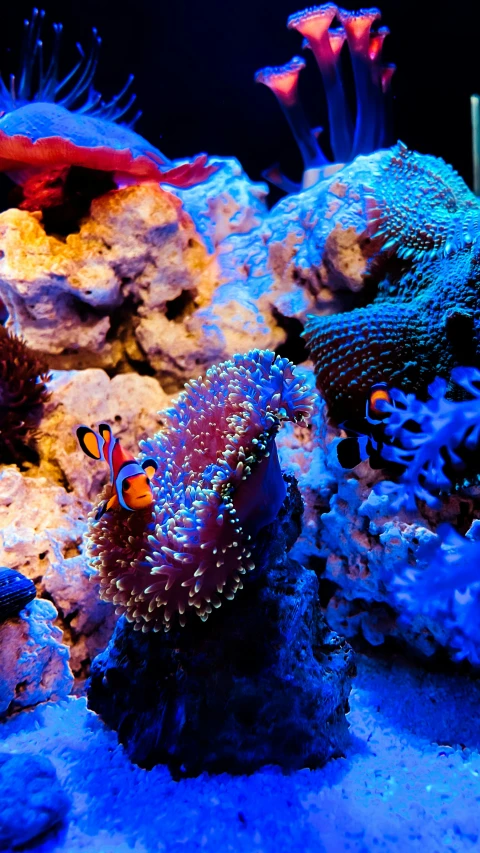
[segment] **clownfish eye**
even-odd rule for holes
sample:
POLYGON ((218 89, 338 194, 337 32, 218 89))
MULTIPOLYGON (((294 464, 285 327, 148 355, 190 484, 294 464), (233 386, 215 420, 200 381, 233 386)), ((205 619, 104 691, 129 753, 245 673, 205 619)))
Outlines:
POLYGON ((123 491, 127 491, 129 490, 131 485, 129 481, 127 480, 125 480, 123 484, 122 489, 123 491))

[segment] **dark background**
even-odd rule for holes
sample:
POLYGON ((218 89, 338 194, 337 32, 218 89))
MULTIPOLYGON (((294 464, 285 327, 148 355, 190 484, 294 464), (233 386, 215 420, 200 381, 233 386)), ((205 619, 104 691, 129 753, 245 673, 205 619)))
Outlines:
MULTIPOLYGON (((251 177, 258 180, 262 170, 278 159, 289 174, 298 174, 299 160, 287 126, 271 92, 253 81, 253 73, 262 66, 282 64, 300 51, 301 36, 285 29, 286 16, 304 6, 292 0, 203 0, 130 0, 120 3, 109 0, 85 0, 67 4, 61 0, 46 0, 45 42, 48 46, 50 22, 64 22, 63 57, 65 72, 75 62, 75 41, 87 46, 92 25, 97 27, 104 41, 95 83, 107 99, 122 87, 129 72, 135 73, 135 88, 143 115, 135 128, 171 158, 203 152, 237 156, 251 177)), ((395 136, 420 152, 438 154, 454 165, 470 185, 471 181, 470 117, 469 95, 480 90, 480 0, 457 4, 424 0, 383 0, 383 21, 392 31, 386 45, 386 58, 398 65, 393 84, 394 96, 395 136)), ((21 0, 3 6, 0 55, 3 78, 14 69, 20 46, 23 17, 29 16, 32 4, 21 0)), ((302 76, 302 94, 313 125, 321 124, 324 118, 321 80, 312 56, 302 76)), ((346 2, 344 8, 357 9, 362 3, 346 2)))

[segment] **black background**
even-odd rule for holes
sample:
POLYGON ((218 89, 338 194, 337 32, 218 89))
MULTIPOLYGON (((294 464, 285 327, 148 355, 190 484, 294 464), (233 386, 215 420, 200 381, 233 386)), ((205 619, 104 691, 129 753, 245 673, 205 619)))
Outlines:
MULTIPOLYGON (((286 16, 302 7, 293 0, 206 0, 202 3, 191 0, 131 0, 119 3, 108 0, 84 0, 74 3, 46 0, 45 42, 48 46, 50 23, 60 21, 64 23, 63 58, 65 72, 74 63, 76 40, 87 46, 92 25, 98 27, 103 43, 96 82, 106 99, 120 90, 129 72, 135 73, 135 88, 143 115, 135 128, 171 158, 203 152, 237 156, 251 177, 258 180, 263 169, 279 159, 289 175, 298 175, 299 158, 287 126, 271 92, 253 82, 254 71, 263 66, 281 64, 301 52, 299 35, 285 28, 286 16)), ((420 152, 438 154, 454 165, 467 181, 471 183, 470 94, 480 89, 480 0, 457 4, 416 0, 383 0, 383 21, 392 31, 386 45, 386 58, 398 65, 394 80, 395 136, 420 152)), ((3 5, 0 57, 4 78, 14 69, 19 50, 23 18, 29 16, 32 4, 22 1, 3 5)), ((312 56, 302 76, 302 94, 313 125, 322 124, 323 101, 321 81, 312 56)), ((346 2, 344 8, 357 9, 362 3, 346 2)))

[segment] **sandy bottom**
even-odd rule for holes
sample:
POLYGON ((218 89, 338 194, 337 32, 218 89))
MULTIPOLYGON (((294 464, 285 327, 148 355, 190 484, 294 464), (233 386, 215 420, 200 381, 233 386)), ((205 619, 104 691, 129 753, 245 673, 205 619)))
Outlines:
POLYGON ((287 775, 271 767, 248 777, 207 776, 175 782, 163 766, 147 772, 131 765, 114 737, 80 698, 22 713, 0 727, 1 751, 41 753, 50 757, 73 801, 68 825, 33 848, 40 853, 56 851, 106 853, 165 851, 238 851, 244 853, 323 853, 390 851, 434 853, 438 851, 480 851, 480 683, 459 675, 431 674, 400 659, 386 662, 359 656, 359 671, 351 698, 351 746, 347 756, 318 771, 306 770, 287 775))

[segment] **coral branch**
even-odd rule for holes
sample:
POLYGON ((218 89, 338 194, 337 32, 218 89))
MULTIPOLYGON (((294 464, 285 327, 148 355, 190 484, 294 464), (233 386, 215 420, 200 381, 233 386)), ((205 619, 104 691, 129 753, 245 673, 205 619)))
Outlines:
POLYGON ((449 492, 455 480, 468 466, 470 473, 479 472, 480 432, 480 371, 474 368, 458 368, 452 371, 451 380, 471 398, 460 401, 446 399, 447 381, 437 378, 429 387, 430 400, 423 402, 411 394, 407 395, 395 388, 390 393, 393 403, 383 400, 378 403, 379 410, 390 413, 385 431, 390 443, 383 445, 382 454, 384 459, 407 466, 398 486, 388 483, 380 483, 375 488, 378 493, 396 491, 395 507, 404 506, 410 510, 416 509, 416 499, 423 500, 432 508, 437 508, 442 504, 438 496, 443 492, 449 492))
POLYGON ((315 7, 293 15, 288 19, 287 26, 300 32, 305 38, 314 55, 321 73, 326 92, 329 120, 331 145, 336 162, 344 162, 350 158, 352 129, 338 64, 340 53, 346 34, 344 29, 330 31, 329 27, 339 10, 332 3, 325 6, 315 7))
POLYGON ((309 125, 302 106, 298 98, 298 79, 300 72, 305 66, 305 61, 298 57, 293 57, 291 61, 283 66, 274 68, 268 67, 256 72, 255 81, 264 84, 273 91, 286 117, 303 158, 305 172, 327 164, 327 159, 322 152, 318 144, 315 134, 309 125))

